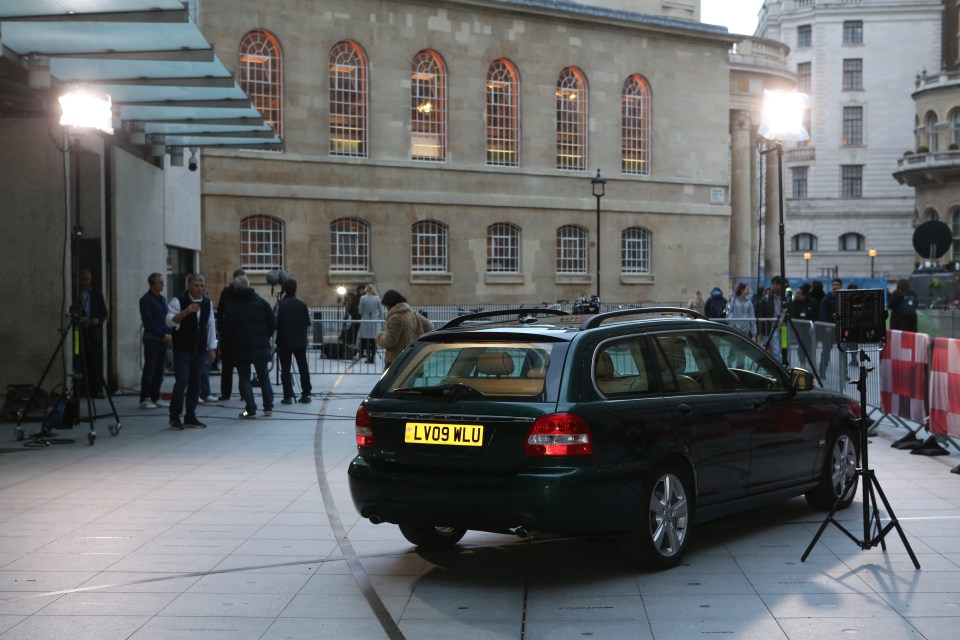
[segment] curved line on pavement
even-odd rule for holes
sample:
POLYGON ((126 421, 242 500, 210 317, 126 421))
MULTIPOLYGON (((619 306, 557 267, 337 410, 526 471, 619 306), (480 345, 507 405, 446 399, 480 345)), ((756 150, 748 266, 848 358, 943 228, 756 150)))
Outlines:
MULTIPOLYGON (((325 470, 323 458, 323 426, 324 418, 320 417, 317 421, 317 426, 314 438, 315 444, 314 455, 318 482, 326 513, 341 552, 357 584, 386 634, 390 640, 405 640, 404 636, 374 588, 347 536, 333 498, 325 470)), ((331 396, 329 394, 324 400, 319 412, 323 416, 331 396)), ((343 379, 341 374, 331 386, 331 390, 336 388, 343 379)))

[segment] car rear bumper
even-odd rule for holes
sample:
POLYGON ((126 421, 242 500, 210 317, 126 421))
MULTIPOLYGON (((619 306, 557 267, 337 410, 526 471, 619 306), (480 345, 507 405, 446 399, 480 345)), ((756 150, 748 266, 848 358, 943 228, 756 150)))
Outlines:
POLYGON ((619 473, 608 465, 589 467, 559 467, 529 470, 516 474, 491 477, 484 476, 423 474, 375 468, 358 455, 351 463, 348 472, 349 485, 354 505, 361 516, 378 521, 423 526, 443 526, 503 533, 522 527, 526 530, 565 534, 586 534, 624 531, 633 526, 640 511, 641 476, 636 467, 622 469, 619 473))

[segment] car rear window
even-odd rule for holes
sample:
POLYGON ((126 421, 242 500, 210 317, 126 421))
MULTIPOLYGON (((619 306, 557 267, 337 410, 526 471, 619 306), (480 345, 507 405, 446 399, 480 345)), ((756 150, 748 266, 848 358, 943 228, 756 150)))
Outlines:
POLYGON ((556 398, 556 390, 548 387, 548 371, 555 360, 561 360, 566 343, 504 342, 425 343, 414 353, 393 366, 398 370, 388 370, 388 393, 404 390, 426 389, 451 385, 462 385, 481 394, 505 400, 529 401, 533 400, 548 401, 556 398))

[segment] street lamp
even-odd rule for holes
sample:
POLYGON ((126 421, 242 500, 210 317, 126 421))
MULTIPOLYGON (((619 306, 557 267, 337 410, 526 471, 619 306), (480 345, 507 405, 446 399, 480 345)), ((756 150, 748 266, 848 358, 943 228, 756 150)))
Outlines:
POLYGON ((812 257, 811 252, 804 252, 803 257, 805 261, 805 279, 809 279, 809 264, 812 257))
POLYGON ((592 189, 592 193, 596 200, 596 231, 597 235, 596 242, 596 294, 599 304, 600 296, 600 262, 601 258, 600 249, 601 245, 600 236, 600 200, 605 194, 605 188, 606 180, 601 177, 600 169, 598 168, 596 177, 591 180, 592 189))
MULTIPOLYGON (((775 151, 777 155, 778 171, 780 276, 784 279, 781 291, 781 315, 787 311, 786 290, 788 281, 785 266, 785 250, 783 148, 783 141, 802 141, 808 139, 809 135, 803 125, 803 115, 807 99, 806 94, 777 90, 764 90, 761 121, 757 134, 773 146, 762 152, 764 154, 775 151)), ((786 315, 781 323, 781 342, 782 364, 788 367, 788 343, 786 315)))
POLYGON ((877 249, 871 248, 868 252, 870 259, 870 278, 874 278, 875 273, 874 266, 874 262, 877 255, 877 249))

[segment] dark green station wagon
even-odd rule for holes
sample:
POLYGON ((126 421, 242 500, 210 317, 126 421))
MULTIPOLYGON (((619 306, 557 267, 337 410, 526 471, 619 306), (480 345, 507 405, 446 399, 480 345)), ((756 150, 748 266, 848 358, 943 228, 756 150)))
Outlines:
POLYGON ((375 523, 395 523, 410 543, 433 548, 454 546, 469 529, 525 536, 535 532, 572 535, 615 534, 627 559, 660 570, 678 564, 694 533, 691 525, 800 495, 820 509, 848 507, 856 493, 860 404, 840 393, 813 387, 811 374, 799 368, 788 371, 740 332, 682 308, 645 308, 579 316, 543 309, 521 309, 464 315, 415 341, 388 369, 358 409, 356 419, 358 454, 348 469, 351 496, 360 515, 375 523))

